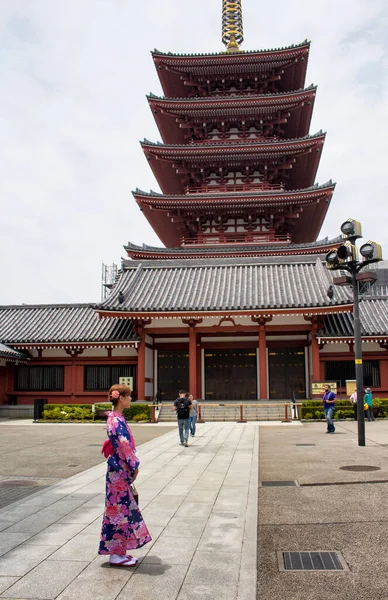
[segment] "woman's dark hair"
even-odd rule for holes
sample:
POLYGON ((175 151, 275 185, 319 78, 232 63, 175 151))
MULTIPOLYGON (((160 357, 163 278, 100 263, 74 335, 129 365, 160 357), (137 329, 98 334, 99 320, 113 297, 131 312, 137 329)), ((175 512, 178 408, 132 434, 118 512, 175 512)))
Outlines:
POLYGON ((131 388, 123 384, 113 384, 109 390, 108 394, 108 398, 111 403, 115 406, 116 406, 119 400, 120 396, 124 397, 126 396, 130 396, 132 391, 131 388), (119 395, 117 398, 113 398, 111 393, 115 391, 119 391, 119 395))

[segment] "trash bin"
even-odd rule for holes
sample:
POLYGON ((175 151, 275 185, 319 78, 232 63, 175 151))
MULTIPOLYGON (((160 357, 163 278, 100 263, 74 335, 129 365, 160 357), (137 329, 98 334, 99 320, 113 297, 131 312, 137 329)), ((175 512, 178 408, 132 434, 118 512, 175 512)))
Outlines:
POLYGON ((43 415, 44 405, 47 404, 48 400, 46 399, 34 399, 34 420, 35 422, 41 419, 42 419, 43 415))

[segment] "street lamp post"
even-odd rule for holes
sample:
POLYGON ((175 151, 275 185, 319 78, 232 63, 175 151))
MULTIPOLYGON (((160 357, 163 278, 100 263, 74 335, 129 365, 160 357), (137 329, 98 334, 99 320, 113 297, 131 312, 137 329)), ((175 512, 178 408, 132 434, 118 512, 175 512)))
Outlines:
POLYGON ((361 246, 359 251, 363 259, 359 261, 358 249, 355 244, 356 240, 362 237, 360 223, 349 218, 341 226, 344 242, 340 247, 332 249, 326 256, 326 268, 332 270, 340 270, 348 272, 350 276, 333 277, 333 284, 343 286, 351 286, 353 290, 354 343, 355 369, 356 380, 357 400, 358 442, 358 446, 365 446, 365 420, 364 405, 362 351, 361 329, 359 309, 359 291, 358 286, 360 281, 374 283, 377 278, 376 273, 370 271, 362 273, 360 271, 369 264, 382 260, 382 253, 381 246, 375 242, 369 241, 361 246))

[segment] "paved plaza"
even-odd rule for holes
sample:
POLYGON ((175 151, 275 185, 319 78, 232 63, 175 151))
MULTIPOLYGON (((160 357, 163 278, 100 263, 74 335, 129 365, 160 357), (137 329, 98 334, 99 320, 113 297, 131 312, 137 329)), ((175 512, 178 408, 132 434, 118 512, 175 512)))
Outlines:
MULTIPOLYGON (((152 543, 135 552, 141 559, 135 568, 111 568, 106 557, 97 555, 104 496, 105 463, 101 463, 43 489, 0 510, 0 598, 23 600, 93 600, 155 600, 329 600, 388 600, 388 421, 366 423, 367 447, 357 445, 357 423, 338 422, 336 435, 325 435, 325 423, 208 423, 198 426, 198 434, 187 449, 180 445, 176 429, 144 442, 138 449, 142 465, 137 485, 144 517, 153 537, 152 543), (340 571, 283 571, 278 558, 285 552, 339 552, 346 568, 340 571), (295 484, 279 487, 278 481, 295 484)), ((6 427, 18 429, 16 424, 0 424, 0 434, 6 427)))
POLYGON ((143 557, 136 568, 122 569, 110 567, 106 557, 97 555, 104 500, 105 462, 16 503, 0 511, 0 598, 33 599, 122 600, 128 598, 143 600, 203 599, 252 600, 256 599, 256 554, 258 467, 258 424, 232 424, 215 423, 202 425, 188 449, 179 444, 176 430, 142 444, 138 449, 142 466, 137 484, 143 514, 154 541, 135 553, 143 557))

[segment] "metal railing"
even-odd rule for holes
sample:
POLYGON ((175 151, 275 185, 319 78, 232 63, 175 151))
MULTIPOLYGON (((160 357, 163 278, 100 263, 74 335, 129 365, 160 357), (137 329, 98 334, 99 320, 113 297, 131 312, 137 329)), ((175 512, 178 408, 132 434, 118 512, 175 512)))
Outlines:
MULTIPOLYGON (((242 423, 247 423, 248 408, 258 408, 256 407, 264 408, 283 407, 284 411, 284 415, 281 421, 284 422, 292 422, 293 419, 298 420, 299 418, 299 409, 300 403, 284 402, 278 402, 280 403, 273 402, 266 404, 260 403, 235 403, 219 404, 205 402, 205 404, 198 403, 198 416, 197 423, 205 423, 202 413, 202 408, 215 407, 223 408, 238 407, 239 409, 239 419, 235 422, 242 423), (296 410, 292 410, 294 406, 296 410)), ((150 407, 151 411, 151 423, 157 423, 156 410, 157 406, 153 405, 150 407)), ((168 407, 170 406, 173 411, 173 404, 163 402, 163 407, 168 407)))

